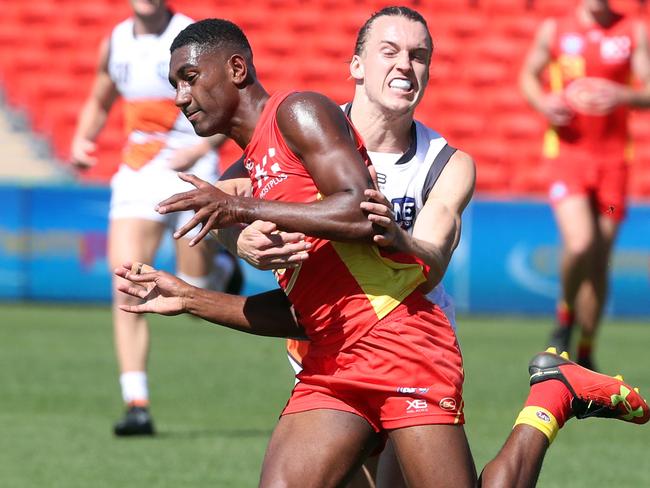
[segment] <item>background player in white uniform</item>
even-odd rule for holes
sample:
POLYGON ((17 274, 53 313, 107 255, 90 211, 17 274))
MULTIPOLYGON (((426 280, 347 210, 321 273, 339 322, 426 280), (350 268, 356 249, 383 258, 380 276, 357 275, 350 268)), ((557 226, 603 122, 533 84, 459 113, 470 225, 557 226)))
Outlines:
MULTIPOLYGON (((171 12, 163 0, 131 0, 133 16, 117 25, 101 46, 98 72, 91 92, 82 110, 71 148, 72 161, 79 167, 88 167, 96 162, 92 154, 95 148, 94 141, 103 127, 114 101, 121 95, 125 101, 125 122, 128 138, 120 167, 111 182, 110 225, 108 235, 108 253, 111 270, 127 259, 152 261, 166 229, 177 230, 190 218, 192 214, 162 216, 154 210, 156 203, 171 194, 192 188, 177 177, 177 171, 188 170, 213 183, 217 178, 217 159, 213 148, 220 140, 199 138, 186 118, 174 104, 175 93, 168 83, 169 48, 177 33, 193 21, 186 16, 171 12)), ((149 400, 146 369, 149 346, 149 331, 145 319, 120 311, 118 305, 133 302, 133 298, 116 291, 118 278, 113 279, 113 314, 115 346, 119 365, 122 395, 128 410, 125 418, 116 424, 114 430, 116 435, 152 434, 155 430, 148 410, 149 400)), ((219 269, 211 273, 215 243, 207 241, 191 248, 184 239, 176 245, 178 275, 196 286, 211 287, 211 280, 217 281, 219 269)))

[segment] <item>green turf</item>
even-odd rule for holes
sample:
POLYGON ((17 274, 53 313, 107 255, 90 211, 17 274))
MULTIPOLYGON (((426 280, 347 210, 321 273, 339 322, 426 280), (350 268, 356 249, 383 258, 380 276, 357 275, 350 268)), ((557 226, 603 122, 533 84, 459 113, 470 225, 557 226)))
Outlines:
MULTIPOLYGON (((110 316, 108 308, 35 306, 26 304, 0 306, 0 485, 4 487, 171 487, 190 486, 255 487, 263 454, 271 430, 293 383, 283 352, 283 341, 254 337, 212 327, 186 317, 154 318, 150 381, 153 411, 160 435, 152 439, 113 439, 109 427, 122 411, 111 339, 110 316)), ((460 338, 466 365, 465 389, 467 429, 478 469, 499 450, 527 393, 526 363, 544 340, 550 323, 546 320, 477 318, 460 318, 460 338)), ((650 486, 650 473, 646 467, 650 438, 650 428, 597 419, 578 422, 572 419, 558 436, 547 457, 539 487, 650 486)), ((650 361, 645 350, 650 341, 650 327, 640 323, 607 322, 602 333, 599 361, 602 371, 614 373, 620 371, 646 391, 650 391, 650 361)))

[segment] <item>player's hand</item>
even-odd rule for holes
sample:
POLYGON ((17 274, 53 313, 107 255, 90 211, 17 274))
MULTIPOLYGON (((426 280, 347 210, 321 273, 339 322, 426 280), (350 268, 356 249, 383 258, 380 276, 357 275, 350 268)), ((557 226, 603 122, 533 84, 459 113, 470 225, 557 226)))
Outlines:
POLYGON ((156 313, 164 315, 177 315, 186 311, 184 300, 190 294, 193 287, 184 281, 166 272, 157 270, 141 263, 126 263, 114 270, 114 274, 130 282, 118 284, 117 289, 121 292, 143 300, 143 303, 136 305, 119 305, 120 310, 132 313, 156 313))
POLYGON ((290 233, 278 231, 275 223, 257 220, 244 228, 237 239, 237 251, 239 256, 255 267, 262 270, 292 268, 296 267, 310 256, 307 251, 311 248, 311 243, 304 241, 305 235, 301 233, 290 233))
POLYGON ((574 116, 574 112, 565 99, 560 94, 549 94, 544 97, 541 102, 540 109, 542 113, 552 126, 565 126, 569 124, 574 116))
POLYGON ((586 77, 577 79, 570 83, 565 90, 565 95, 568 103, 576 111, 587 115, 600 116, 609 114, 619 106, 626 103, 625 96, 628 92, 628 88, 621 84, 606 79, 591 77, 586 77))
POLYGON ((79 169, 87 169, 93 166, 97 163, 97 158, 92 155, 96 150, 96 144, 91 140, 83 138, 74 138, 71 147, 71 163, 79 169))
POLYGON ((373 223, 373 227, 377 230, 372 240, 378 245, 384 247, 389 247, 397 249, 401 246, 404 232, 395 220, 392 205, 381 192, 374 190, 366 189, 363 194, 370 200, 361 202, 360 206, 363 211, 367 213, 368 220, 373 223))
POLYGON ((174 238, 178 239, 185 235, 201 223, 202 227, 197 236, 190 241, 189 245, 193 246, 204 238, 210 230, 229 226, 238 223, 234 209, 234 202, 237 197, 232 196, 220 190, 213 185, 193 175, 178 173, 179 177, 184 181, 191 183, 197 189, 182 193, 178 193, 158 204, 155 209, 162 214, 181 211, 193 210, 195 214, 191 220, 174 233, 174 238))

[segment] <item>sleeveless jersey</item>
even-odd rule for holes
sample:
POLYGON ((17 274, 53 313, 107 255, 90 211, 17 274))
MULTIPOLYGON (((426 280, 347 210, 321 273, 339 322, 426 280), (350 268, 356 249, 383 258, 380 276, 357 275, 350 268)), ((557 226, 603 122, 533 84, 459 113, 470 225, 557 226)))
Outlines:
MULTIPOLYGON (((414 121, 411 130, 411 145, 404 154, 391 154, 368 152, 376 171, 379 189, 392 204, 396 222, 411 235, 414 223, 430 192, 444 168, 456 149, 448 145, 446 140, 439 134, 418 121, 414 121)), ((441 282, 432 291, 427 294, 427 298, 441 308, 455 329, 455 314, 453 302, 441 282)), ((351 104, 341 106, 349 117, 351 104)))
MULTIPOLYGON (((603 27, 597 24, 586 25, 578 19, 577 15, 573 14, 557 21, 555 36, 551 45, 551 54, 553 61, 550 66, 550 82, 552 92, 561 93, 574 80, 586 77, 602 78, 622 84, 629 84, 631 77, 631 58, 635 48, 634 22, 631 18, 621 17, 608 27, 603 27)), ((552 128, 547 132, 544 150, 545 155, 550 158, 566 155, 571 156, 577 151, 585 151, 593 159, 594 155, 602 155, 603 159, 615 157, 621 158, 625 150, 628 138, 627 121, 628 107, 618 107, 608 115, 587 115, 577 112, 569 125, 565 127, 552 128)))
MULTIPOLYGON (((398 253, 388 253, 370 244, 336 242, 320 238, 306 237, 311 244, 310 257, 297 268, 277 271, 276 278, 293 305, 299 320, 313 344, 342 348, 352 343, 393 310, 421 284, 426 281, 425 266, 414 257, 398 253)), ((291 92, 274 93, 268 100, 249 144, 244 152, 244 162, 253 183, 253 197, 286 202, 313 202, 322 198, 311 177, 300 160, 287 145, 279 129, 276 118, 277 108, 291 92)), ((367 155, 359 137, 349 124, 359 144, 358 149, 368 164, 367 155)))
POLYGON ((111 33, 108 69, 110 76, 125 102, 125 128, 128 135, 128 139, 123 156, 124 163, 135 170, 149 163, 164 163, 174 150, 196 144, 201 140, 195 133, 190 123, 174 103, 175 93, 168 80, 170 57, 169 49, 173 40, 182 29, 194 22, 189 17, 174 13, 165 31, 161 34, 134 35, 134 21, 131 17, 117 25, 111 33))

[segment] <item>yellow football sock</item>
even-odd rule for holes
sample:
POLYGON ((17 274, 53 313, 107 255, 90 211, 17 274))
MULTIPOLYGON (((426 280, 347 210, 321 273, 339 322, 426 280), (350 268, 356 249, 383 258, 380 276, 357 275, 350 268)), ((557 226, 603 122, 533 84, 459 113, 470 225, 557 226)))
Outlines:
POLYGON ((520 413, 515 422, 514 426, 522 424, 528 425, 542 432, 549 440, 549 445, 552 443, 559 430, 559 425, 553 414, 543 407, 531 406, 526 406, 520 413))

